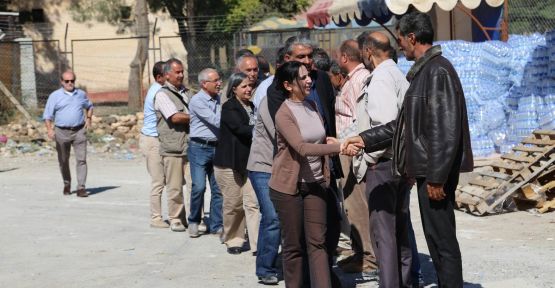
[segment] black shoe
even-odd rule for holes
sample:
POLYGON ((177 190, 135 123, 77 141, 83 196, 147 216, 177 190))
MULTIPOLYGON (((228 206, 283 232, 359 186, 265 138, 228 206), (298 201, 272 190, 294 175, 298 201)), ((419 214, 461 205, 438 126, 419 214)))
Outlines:
POLYGON ((236 255, 241 254, 242 252, 242 248, 240 247, 230 247, 226 249, 229 254, 236 255))
POLYGON ((279 281, 277 277, 278 276, 272 275, 268 275, 266 276, 258 277, 258 278, 260 282, 261 283, 265 285, 277 285, 279 281))

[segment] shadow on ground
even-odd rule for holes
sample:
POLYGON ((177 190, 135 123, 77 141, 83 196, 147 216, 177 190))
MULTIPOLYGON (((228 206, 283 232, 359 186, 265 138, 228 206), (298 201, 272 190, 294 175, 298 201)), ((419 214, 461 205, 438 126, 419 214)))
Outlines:
POLYGON ((0 173, 5 172, 7 172, 19 169, 20 168, 7 168, 5 169, 0 169, 0 173))
POLYGON ((90 196, 110 190, 121 187, 119 186, 101 186, 103 187, 88 188, 86 189, 89 195, 90 196))

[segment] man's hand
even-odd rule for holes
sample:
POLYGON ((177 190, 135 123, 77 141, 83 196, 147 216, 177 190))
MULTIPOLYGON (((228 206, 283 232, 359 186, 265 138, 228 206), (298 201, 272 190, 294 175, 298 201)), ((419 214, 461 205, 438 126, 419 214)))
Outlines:
POLYGON ((47 134, 48 134, 48 138, 52 140, 54 140, 55 136, 54 130, 52 129, 48 129, 47 134))
POLYGON ((443 189, 443 184, 427 183, 427 188, 429 199, 437 201, 443 200, 446 196, 446 195, 443 189))
POLYGON ((345 155, 353 156, 357 154, 358 154, 359 150, 365 147, 365 145, 361 137, 359 136, 355 136, 348 138, 342 143, 341 148, 341 153, 345 155))
POLYGON ((93 126, 91 125, 92 121, 91 118, 87 118, 85 122, 85 129, 89 129, 93 126))

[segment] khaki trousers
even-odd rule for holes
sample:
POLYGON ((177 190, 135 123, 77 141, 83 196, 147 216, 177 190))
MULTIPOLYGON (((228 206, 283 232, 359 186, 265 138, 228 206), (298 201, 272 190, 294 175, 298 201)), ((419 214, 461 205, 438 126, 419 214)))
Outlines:
POLYGON ((59 165, 63 180, 64 185, 71 185, 71 177, 69 165, 70 152, 71 146, 73 146, 76 162, 77 186, 78 189, 85 188, 85 184, 87 176, 87 166, 86 159, 87 149, 86 128, 83 127, 78 130, 64 129, 55 127, 55 139, 59 165))
POLYGON ((146 160, 147 170, 151 178, 150 204, 151 220, 162 220, 162 215, 161 202, 162 194, 165 185, 164 166, 162 159, 159 153, 159 141, 157 137, 148 136, 141 134, 139 141, 139 146, 146 160))
POLYGON ((344 176, 340 181, 345 199, 344 204, 348 222, 351 228, 351 238, 353 251, 357 257, 361 258, 363 266, 374 269, 378 267, 371 241, 368 199, 366 192, 366 182, 357 183, 356 178, 351 168, 352 161, 352 157, 340 155, 340 159, 344 176))
POLYGON ((183 169, 184 167, 184 156, 174 157, 176 156, 162 156, 162 160, 164 165, 164 172, 166 180, 166 187, 168 203, 168 216, 170 223, 174 223, 179 222, 183 223, 183 219, 185 219, 184 200, 183 195, 184 173, 183 169))
POLYGON ((229 247, 242 247, 245 241, 245 223, 248 232, 249 240, 249 244, 252 252, 256 252, 260 218, 258 200, 250 182, 247 178, 247 172, 241 173, 230 168, 225 168, 214 166, 215 177, 223 197, 223 205, 222 209, 223 219, 224 242, 229 247))

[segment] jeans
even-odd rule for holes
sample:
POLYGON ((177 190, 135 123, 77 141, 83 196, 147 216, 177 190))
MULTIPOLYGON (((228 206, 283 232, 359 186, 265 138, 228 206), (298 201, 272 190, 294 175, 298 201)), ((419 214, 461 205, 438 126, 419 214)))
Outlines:
POLYGON ((268 185, 271 175, 270 173, 250 171, 248 175, 257 197, 261 215, 258 238, 256 262, 256 275, 260 277, 277 274, 276 261, 278 255, 278 251, 280 243, 280 226, 278 217, 274 206, 270 198, 268 185))
POLYGON ((188 218, 189 223, 199 224, 202 216, 202 209, 204 205, 204 193, 206 189, 206 177, 208 176, 211 191, 210 212, 208 227, 209 231, 214 233, 223 227, 222 222, 222 204, 223 200, 222 195, 216 181, 212 162, 215 154, 215 147, 203 144, 190 141, 187 154, 189 158, 192 182, 190 206, 190 214, 188 218))

